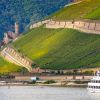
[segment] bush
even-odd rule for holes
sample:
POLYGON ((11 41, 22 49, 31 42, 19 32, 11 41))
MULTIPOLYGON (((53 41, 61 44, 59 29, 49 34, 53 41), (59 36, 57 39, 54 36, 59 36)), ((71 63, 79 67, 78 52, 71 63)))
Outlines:
POLYGON ((76 81, 73 83, 80 84, 87 84, 89 82, 87 81, 76 81))
POLYGON ((27 83, 30 84, 35 84, 37 82, 33 80, 33 81, 27 83))
POLYGON ((90 71, 86 71, 82 73, 85 75, 93 75, 93 71, 91 70, 90 71))
POLYGON ((57 83, 53 80, 46 80, 48 81, 44 82, 44 84, 48 84, 57 83))

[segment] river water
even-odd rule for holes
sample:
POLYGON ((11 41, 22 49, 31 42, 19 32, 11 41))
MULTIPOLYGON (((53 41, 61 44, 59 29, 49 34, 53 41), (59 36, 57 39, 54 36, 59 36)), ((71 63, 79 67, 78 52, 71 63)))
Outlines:
POLYGON ((100 100, 100 93, 89 93, 86 88, 74 88, 58 87, 49 87, 33 86, 11 86, 10 88, 5 86, 1 87, 0 88, 0 100, 100 100))

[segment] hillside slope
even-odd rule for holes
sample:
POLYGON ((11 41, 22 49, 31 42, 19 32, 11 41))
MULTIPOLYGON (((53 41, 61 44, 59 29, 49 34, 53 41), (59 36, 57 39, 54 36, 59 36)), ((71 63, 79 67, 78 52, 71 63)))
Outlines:
POLYGON ((68 20, 83 19, 87 19, 100 20, 100 0, 83 0, 83 1, 77 4, 76 4, 69 6, 65 7, 52 15, 50 18, 57 20, 68 20))
POLYGON ((99 67, 100 65, 100 35, 96 35, 86 34, 75 30, 69 29, 49 29, 41 28, 37 28, 32 30, 27 34, 25 35, 14 43, 15 48, 19 49, 19 50, 33 60, 42 68, 59 69, 76 68, 94 67, 99 67))
POLYGON ((2 58, 0 56, 0 73, 5 73, 14 72, 18 72, 16 71, 21 70, 21 67, 19 67, 13 64, 6 61, 2 58))
MULTIPOLYGON (((22 53, 30 58, 38 64, 41 68, 60 69, 80 68, 96 67, 100 67, 100 35, 87 34, 76 30, 68 29, 47 29, 43 27, 40 27, 29 31, 28 33, 24 35, 19 39, 15 42, 13 43, 14 47, 20 51, 22 53)), ((84 1, 78 4, 73 5, 66 7, 55 13, 52 16, 48 17, 57 20, 68 20, 81 19, 85 19, 100 20, 100 0, 84 0, 84 1)), ((7 71, 9 68, 10 65, 11 70, 16 70, 18 68, 14 69, 13 68, 13 66, 4 61, 1 68, 4 66, 7 66, 7 71)), ((1 58, 0 62, 2 62, 2 60, 1 58)))

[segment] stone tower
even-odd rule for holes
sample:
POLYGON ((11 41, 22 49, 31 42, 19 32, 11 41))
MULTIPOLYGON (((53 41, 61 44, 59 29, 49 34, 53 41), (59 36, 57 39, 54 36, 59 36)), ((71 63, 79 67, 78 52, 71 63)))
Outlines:
POLYGON ((19 27, 18 22, 15 22, 15 33, 18 37, 19 33, 19 27))

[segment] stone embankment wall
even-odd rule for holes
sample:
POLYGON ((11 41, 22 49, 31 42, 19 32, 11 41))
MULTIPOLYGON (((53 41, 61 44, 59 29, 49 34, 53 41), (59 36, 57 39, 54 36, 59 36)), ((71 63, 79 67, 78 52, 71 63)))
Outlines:
MULTIPOLYGON (((39 80, 43 81, 54 80, 58 82, 63 82, 77 80, 90 80, 93 76, 84 76, 84 79, 83 78, 83 76, 79 76, 79 75, 75 77, 75 78, 74 80, 72 75, 68 76, 69 75, 59 75, 61 76, 57 75, 53 76, 47 75, 48 76, 44 75, 45 76, 42 75, 38 77, 41 79, 39 80)), ((24 80, 22 81, 27 81, 25 80, 29 81, 30 80, 30 76, 16 76, 15 79, 19 81, 24 80)))
POLYGON ((52 21, 54 20, 50 21, 47 23, 46 24, 46 28, 56 28, 54 29, 61 28, 70 28, 75 29, 88 33, 100 34, 100 22, 94 22, 80 21, 74 21, 76 22, 70 21, 52 21))
POLYGON ((30 73, 32 70, 32 61, 27 58, 23 56, 15 50, 14 49, 10 47, 7 47, 5 48, 1 51, 1 56, 2 56, 7 60, 10 62, 20 66, 23 67, 27 68, 30 73))
POLYGON ((100 34, 100 22, 85 21, 59 21, 49 20, 45 20, 47 21, 39 22, 30 26, 30 29, 34 28, 39 27, 44 24, 46 24, 46 28, 56 28, 54 29, 61 28, 70 28, 75 29, 88 33, 100 34))
POLYGON ((42 26, 42 25, 47 23, 51 20, 46 20, 39 22, 35 23, 30 26, 30 29, 36 28, 42 26))

